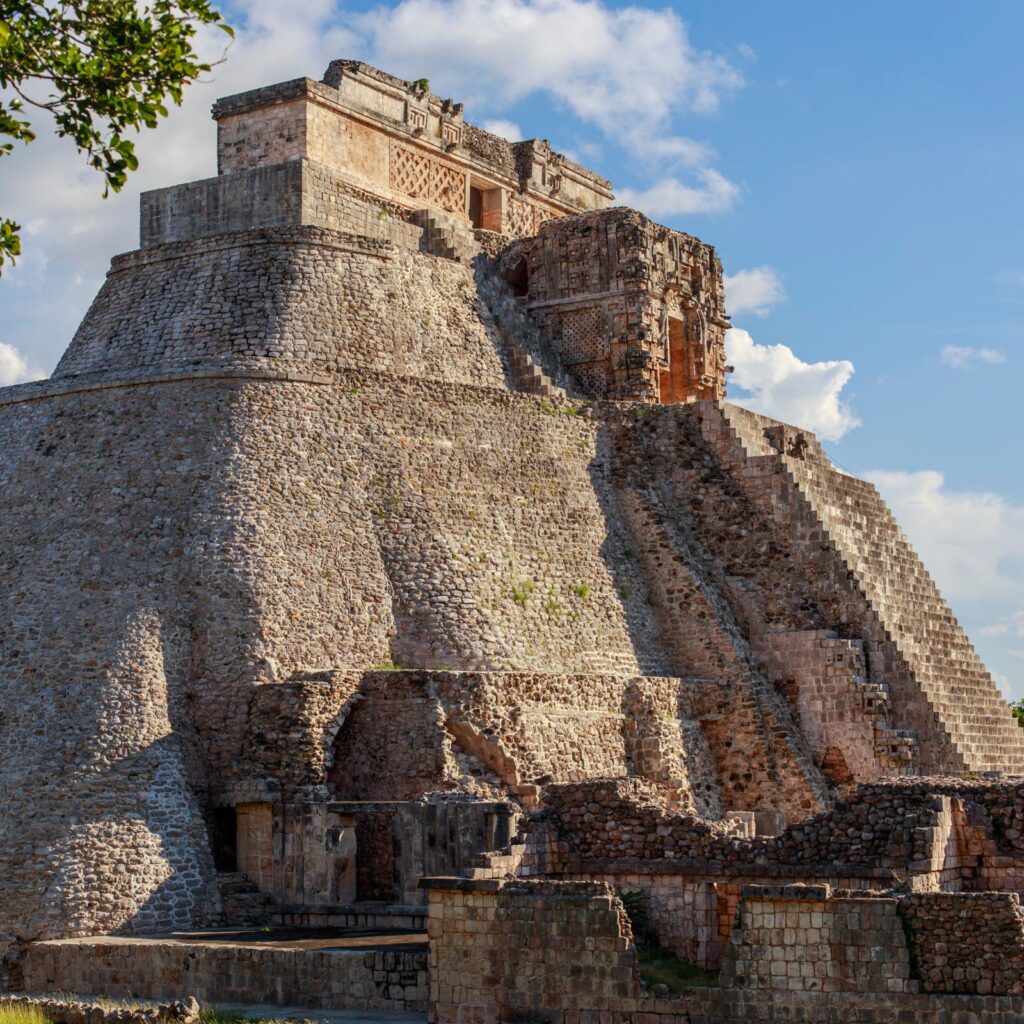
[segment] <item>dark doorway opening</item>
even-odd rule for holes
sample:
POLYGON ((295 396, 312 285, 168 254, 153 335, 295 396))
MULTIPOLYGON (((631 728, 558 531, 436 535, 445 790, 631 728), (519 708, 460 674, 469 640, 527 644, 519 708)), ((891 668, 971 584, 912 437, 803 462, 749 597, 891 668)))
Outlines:
POLYGON ((237 817, 234 807, 217 807, 213 809, 210 825, 212 849, 215 869, 219 872, 235 872, 237 868, 237 817))
POLYGON ((525 257, 521 257, 506 271, 505 278, 513 294, 518 297, 525 297, 529 290, 529 274, 527 262, 525 257))
POLYGON ((470 186, 469 211, 469 216, 473 227, 477 229, 482 228, 483 208, 483 190, 474 186, 470 186))

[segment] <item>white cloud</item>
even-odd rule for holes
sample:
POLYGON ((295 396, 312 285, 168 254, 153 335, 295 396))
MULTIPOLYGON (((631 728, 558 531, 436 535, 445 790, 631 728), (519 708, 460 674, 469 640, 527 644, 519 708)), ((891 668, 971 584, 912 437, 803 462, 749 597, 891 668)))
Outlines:
POLYGON ((417 78, 435 69, 431 85, 479 102, 513 102, 535 92, 549 92, 579 117, 617 135, 627 123, 659 127, 667 123, 674 112, 689 111, 708 113, 717 110, 722 97, 742 85, 742 77, 724 58, 692 48, 683 21, 672 10, 631 6, 613 10, 597 0, 404 0, 393 7, 380 7, 358 20, 358 27, 370 36, 370 49, 383 65, 406 77, 417 78))
POLYGON ((516 142, 521 141, 526 137, 519 125, 509 120, 501 119, 482 120, 480 127, 486 131, 499 136, 511 142, 516 142))
MULTIPOLYGON (((895 471, 874 471, 866 474, 892 506, 901 524, 946 595, 954 601, 1024 600, 1024 506, 1013 504, 995 493, 949 490, 942 473, 930 470, 913 472, 895 471)), ((1014 613, 989 628, 988 636, 1007 635, 1019 625, 1024 629, 1024 613, 1014 613)))
POLYGON ((872 471, 863 475, 879 489, 947 600, 971 627, 970 631, 984 660, 1005 692, 1024 697, 1024 679, 1019 664, 1019 641, 1024 638, 1024 507, 992 492, 951 490, 941 472, 929 471, 872 471))
POLYGON ((44 372, 36 368, 31 367, 28 361, 16 347, 0 342, 0 386, 8 386, 36 379, 45 376, 44 372))
MULTIPOLYGON (((226 0, 225 10, 237 33, 225 63, 185 91, 184 105, 136 141, 140 167, 121 193, 102 200, 102 181, 67 140, 56 139, 44 118, 37 119, 37 141, 6 158, 0 178, 0 212, 24 225, 24 257, 0 278, 5 336, 31 363, 53 367, 103 280, 112 254, 137 247, 139 192, 215 175, 215 127, 208 114, 214 98, 303 75, 319 77, 332 58, 355 55, 408 78, 429 77, 433 89, 465 101, 470 119, 489 113, 498 122, 513 101, 541 94, 600 133, 573 141, 586 160, 600 161, 592 155, 596 142, 632 147, 640 167, 667 158, 691 170, 693 181, 668 179, 643 193, 642 199, 655 216, 725 209, 739 190, 711 166, 711 147, 672 133, 673 117, 714 111, 722 99, 741 85, 740 75, 722 58, 693 48, 681 19, 674 12, 634 6, 616 10, 597 0, 406 0, 356 16, 335 0, 311 0, 296 6, 273 0, 226 0)), ((219 57, 226 37, 215 30, 203 34, 208 56, 219 57)))
POLYGON ((824 440, 836 441, 861 423, 842 396, 842 391, 854 373, 854 365, 846 360, 807 363, 796 356, 786 345, 758 345, 747 331, 734 327, 726 333, 727 355, 736 370, 730 381, 749 394, 729 399, 761 413, 810 430, 824 440))
POLYGON ((1006 353, 989 348, 977 348, 965 346, 947 345, 941 350, 940 360, 943 364, 956 369, 967 369, 977 362, 992 365, 1006 363, 1006 353))
POLYGON ((693 48, 681 17, 671 10, 630 6, 616 9, 596 0, 404 0, 392 8, 380 7, 355 22, 369 37, 368 49, 380 65, 408 78, 430 77, 432 88, 464 99, 469 107, 502 108, 536 93, 548 93, 560 105, 632 151, 638 167, 670 160, 695 170, 695 184, 668 177, 644 191, 624 190, 622 200, 659 216, 718 211, 730 206, 739 189, 710 165, 715 153, 707 144, 673 133, 673 117, 686 114, 710 114, 718 110, 722 99, 743 85, 742 76, 725 58, 693 48))
MULTIPOLYGON (((182 108, 173 108, 156 130, 143 132, 135 143, 141 166, 121 193, 102 200, 103 181, 68 140, 55 138, 50 123, 41 116, 36 120, 37 141, 4 158, 4 174, 0 176, 0 212, 24 225, 22 259, 0 277, 0 306, 4 311, 4 333, 31 362, 52 367, 69 342, 80 319, 101 284, 112 255, 138 247, 138 196, 142 191, 215 175, 215 127, 209 115, 214 98, 303 75, 319 77, 333 57, 358 52, 359 46, 334 0, 310 0, 296 7, 273 0, 249 0, 226 9, 237 34, 226 61, 186 90, 182 108)), ((226 37, 218 30, 206 30, 201 37, 206 54, 215 60, 222 54, 226 37)))
POLYGON ((709 168, 697 172, 698 186, 688 184, 675 177, 664 178, 643 191, 626 188, 618 190, 617 202, 622 205, 632 207, 654 218, 668 217, 725 211, 730 207, 738 195, 739 188, 715 170, 709 168))
MULTIPOLYGON (((1017 611, 1000 619, 981 629, 979 635, 990 638, 1010 637, 1024 639, 1024 611, 1017 611)), ((1009 653, 1016 657, 1024 658, 1024 651, 1012 650, 1009 653)))
POLYGON ((769 266, 762 266, 743 270, 731 275, 726 274, 724 278, 726 301, 726 308, 731 316, 738 316, 748 313, 763 317, 786 298, 780 275, 775 269, 769 266))

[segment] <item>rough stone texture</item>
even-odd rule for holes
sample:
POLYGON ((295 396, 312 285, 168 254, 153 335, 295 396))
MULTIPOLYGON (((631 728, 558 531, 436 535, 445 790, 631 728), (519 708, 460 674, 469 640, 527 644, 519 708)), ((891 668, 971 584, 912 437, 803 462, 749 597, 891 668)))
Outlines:
POLYGON ((913 967, 923 992, 997 994, 1024 994, 1024 916, 1017 893, 996 892, 992 893, 931 893, 908 896, 900 901, 900 911, 907 925, 913 967))
MULTIPOLYGON (((895 899, 798 899, 794 890, 757 902, 758 925, 784 934, 772 948, 788 955, 764 962, 783 964, 784 973, 775 975, 769 965, 765 978, 786 979, 764 989, 692 988, 673 998, 656 997, 640 983, 630 927, 620 903, 606 885, 475 881, 431 880, 428 930, 431 937, 429 978, 434 1018, 439 1024, 479 1021, 484 1024, 540 1018, 552 1024, 584 1024, 604 1020, 637 1024, 717 1024, 787 1020, 799 1024, 819 1024, 823 1021, 856 1021, 860 1024, 933 1024, 937 1021, 975 1021, 979 1024, 1011 1024, 1024 1010, 1021 997, 915 994, 907 975, 907 950, 896 918, 895 899), (839 941, 846 957, 832 979, 838 986, 831 992, 808 988, 817 965, 824 963, 829 940, 839 941), (787 959, 799 935, 805 960, 787 959), (869 989, 853 989, 855 978, 871 978, 869 989), (823 933, 821 943, 809 942, 815 931, 823 933), (785 931, 792 931, 794 944, 785 944, 785 931), (775 914, 787 919, 776 928, 775 914)), ((824 897, 826 889, 818 886, 813 895, 824 897)))
MULTIPOLYGON (((5 987, 24 984, 26 943, 62 936, 184 928, 227 920, 379 921, 419 900, 422 876, 457 872, 499 894, 467 915, 456 884, 450 920, 481 975, 437 1004, 465 1020, 496 997, 553 1014, 614 1013, 637 1024, 681 1011, 635 991, 634 958, 618 907, 605 889, 502 890, 505 876, 607 881, 647 890, 663 942, 710 967, 726 955, 744 884, 808 882, 857 891, 892 928, 891 895, 1024 890, 1024 792, 1019 779, 948 778, 948 772, 1024 772, 1024 734, 874 489, 836 470, 810 434, 716 401, 723 389, 721 268, 712 248, 621 209, 587 213, 611 200, 606 184, 534 140, 508 145, 464 125, 461 106, 355 62, 336 61, 321 84, 301 79, 218 103, 221 176, 143 199, 145 249, 115 258, 107 281, 51 380, 0 391, 0 947, 5 987), (506 947, 536 910, 543 935, 518 973, 506 947)), ((965 914, 954 954, 930 944, 947 905, 916 902, 916 953, 942 989, 990 981, 1006 992, 1019 955, 1014 907, 994 901, 1000 941, 979 944, 980 913, 965 914)), ((954 1006, 995 1021, 1020 1002, 993 1002, 975 985, 967 1002, 865 991, 892 979, 869 968, 846 974, 848 1009, 871 1021, 954 1006)), ((815 943, 770 931, 733 980, 786 977, 789 1019, 807 1020, 833 1005, 800 975, 763 973, 762 962, 796 964, 815 943)), ((687 995, 691 1021, 769 1013, 759 994, 687 995)), ((852 927, 853 899, 830 907, 833 948, 852 927)), ((139 970, 181 985, 139 946, 125 945, 139 970)), ((226 951, 216 972, 249 983, 226 951)))
POLYGON ((309 225, 386 241, 414 251, 422 247, 423 229, 408 221, 409 211, 395 203, 374 196, 340 179, 327 169, 308 160, 299 159, 143 193, 140 204, 140 244, 143 249, 169 243, 257 228, 290 225, 309 225))
POLYGON ((917 983, 911 979, 910 958, 896 899, 872 897, 831 899, 828 886, 796 886, 774 887, 751 886, 744 889, 734 940, 722 965, 722 985, 789 991, 909 993, 917 992, 917 983))
POLYGON ((26 1011, 40 1013, 52 1024, 195 1024, 200 1018, 200 1006, 194 998, 150 1007, 112 1005, 108 1002, 92 1003, 66 998, 27 996, 0 996, 0 1012, 7 1010, 17 1013, 26 1011))
POLYGON ((116 998, 168 999, 185 992, 202 1002, 264 1004, 324 1009, 407 1010, 425 1009, 427 997, 427 954, 420 952, 282 949, 264 946, 123 939, 59 940, 33 944, 24 962, 26 989, 39 992, 98 992, 116 998))
POLYGON ((53 378, 97 372, 207 367, 243 367, 331 375, 346 367, 385 371, 423 379, 505 388, 505 376, 492 319, 479 307, 470 271, 452 262, 420 256, 385 242, 308 227, 280 227, 157 247, 116 258, 107 279, 56 370, 53 378))
POLYGON ((427 207, 454 214, 473 226, 499 232, 511 238, 533 236, 541 224, 553 217, 606 207, 612 198, 609 182, 552 150, 546 141, 534 139, 512 144, 464 122, 461 104, 421 91, 416 83, 401 80, 356 61, 334 61, 321 82, 301 78, 222 99, 213 107, 218 126, 218 172, 222 176, 301 159, 311 160, 355 186, 410 210, 427 207))
POLYGON ((722 267, 713 248, 693 237, 663 228, 634 211, 618 208, 578 217, 554 219, 540 226, 538 235, 521 243, 510 258, 528 309, 554 353, 588 394, 616 399, 633 399, 671 403, 702 399, 720 400, 725 395, 725 315, 722 267))

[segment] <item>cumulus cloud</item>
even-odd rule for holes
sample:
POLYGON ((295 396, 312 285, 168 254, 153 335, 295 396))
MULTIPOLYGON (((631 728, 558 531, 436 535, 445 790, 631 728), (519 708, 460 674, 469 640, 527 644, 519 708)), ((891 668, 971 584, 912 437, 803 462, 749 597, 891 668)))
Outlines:
MULTIPOLYGON (((979 635, 990 638, 1010 637, 1024 639, 1024 611, 1018 611, 997 620, 979 630, 979 635)), ((1015 650, 1009 652, 1015 657, 1024 658, 1024 651, 1015 650)))
POLYGON ((663 178, 647 189, 637 190, 625 188, 618 191, 617 200, 620 204, 634 208, 655 218, 663 218, 700 213, 720 212, 729 208, 738 194, 738 188, 713 168, 696 172, 697 185, 688 184, 676 177, 663 178))
POLYGON ((717 111, 722 97, 742 85, 741 75, 722 57, 694 49, 682 20, 671 10, 631 6, 615 9, 595 0, 404 0, 393 7, 379 7, 356 23, 370 37, 370 49, 384 65, 413 79, 436 67, 431 83, 479 102, 513 102, 535 92, 548 92, 582 119, 598 125, 610 134, 619 134, 625 124, 643 124, 652 129, 666 125, 673 113, 689 111, 704 113, 717 111))
POLYGON ((9 344, 0 342, 0 386, 8 386, 36 379, 45 376, 44 372, 36 368, 31 367, 28 361, 17 348, 9 344))
POLYGON ((824 440, 836 441, 861 423, 841 394, 855 371, 853 364, 846 360, 824 361, 813 363, 804 362, 785 345, 759 345, 745 329, 733 328, 726 333, 727 356, 736 369, 731 382, 748 393, 731 399, 758 412, 810 430, 824 440))
POLYGON ((526 137, 519 125, 509 120, 503 119, 490 119, 481 122, 481 126, 484 130, 513 142, 521 141, 526 137))
MULTIPOLYGON (((912 471, 873 471, 866 474, 893 507, 898 519, 947 596, 956 601, 1024 600, 1024 506, 1013 504, 995 493, 952 490, 948 488, 943 474, 934 470, 912 471)), ((1024 612, 994 623, 988 636, 1006 635, 1018 621, 1024 627, 1024 612)))
MULTIPOLYGON (((208 113, 214 98, 303 75, 318 77, 332 58, 355 55, 408 78, 429 77, 433 89, 465 101, 471 117, 489 114, 509 135, 525 135, 504 116, 513 102, 541 94, 595 132, 575 141, 584 159, 596 142, 632 147, 638 163, 658 178, 658 160, 674 160, 677 175, 645 191, 642 201, 656 217, 725 209, 739 190, 712 166, 712 148, 672 131, 675 117, 713 112, 742 83, 739 73, 722 57, 700 51, 691 44, 683 21, 673 11, 635 6, 616 9, 599 0, 407 0, 355 15, 338 0, 309 0, 297 6, 275 0, 226 0, 225 10, 237 33, 226 61, 185 91, 185 99, 155 131, 143 132, 136 143, 141 166, 121 193, 102 200, 102 183, 68 141, 55 138, 44 115, 36 119, 37 141, 5 158, 0 183, 0 211, 24 225, 25 256, 0 278, 0 308, 4 309, 5 336, 34 364, 54 366, 103 279, 111 255, 137 247, 139 192, 215 175, 215 128, 208 113)), ((207 57, 221 56, 225 36, 210 30, 201 37, 207 57)))
POLYGON ((967 369, 975 364, 980 363, 992 365, 1006 363, 1006 353, 990 348, 977 348, 966 346, 946 345, 941 351, 940 360, 943 364, 956 369, 967 369))
POLYGON ((762 317, 767 315, 775 306, 784 301, 786 297, 780 276, 776 270, 768 265, 741 270, 732 275, 726 274, 724 280, 726 307, 731 316, 750 314, 762 317))
POLYGON ((693 170, 693 181, 668 176, 645 190, 625 190, 619 198, 656 216, 716 212, 731 206, 739 189, 710 165, 715 153, 709 145, 672 132, 673 119, 679 115, 715 113, 725 97, 743 85, 742 76, 724 57, 698 50, 691 44, 685 24, 673 10, 633 6, 615 9, 597 0, 404 0, 393 7, 380 7, 355 22, 368 37, 368 48, 379 64, 411 79, 431 74, 431 87, 462 98, 471 106, 503 107, 540 92, 552 96, 557 104, 634 151, 638 167, 671 161, 693 170))
POLYGON ((875 484, 893 510, 903 529, 943 593, 965 623, 982 656, 1003 690, 1018 697, 1024 696, 1024 680, 1019 663, 1019 645, 1024 636, 1024 507, 990 491, 955 491, 939 471, 870 471, 863 475, 875 484))

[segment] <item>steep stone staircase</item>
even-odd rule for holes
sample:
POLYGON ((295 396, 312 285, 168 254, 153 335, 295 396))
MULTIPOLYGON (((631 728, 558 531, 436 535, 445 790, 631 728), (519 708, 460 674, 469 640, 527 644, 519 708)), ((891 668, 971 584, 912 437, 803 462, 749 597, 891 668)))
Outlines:
POLYGON ((478 293, 493 321, 505 347, 511 372, 518 389, 525 392, 551 398, 578 397, 577 392, 557 361, 548 350, 536 326, 521 302, 514 294, 494 265, 481 259, 477 264, 476 279, 478 293))
POLYGON ((926 725, 947 735, 953 759, 925 755, 922 760, 923 770, 998 770, 1010 773, 1024 773, 1024 733, 1010 716, 996 685, 874 486, 837 470, 811 434, 802 432, 799 454, 765 437, 778 425, 732 405, 720 403, 705 410, 708 420, 724 422, 742 458, 741 483, 770 496, 776 515, 789 521, 812 519, 809 537, 817 533, 819 545, 831 548, 905 662, 921 699, 927 702, 926 725))
POLYGON ((469 265, 481 250, 471 228, 463 221, 453 215, 430 209, 424 209, 413 213, 410 218, 411 222, 422 228, 421 250, 430 254, 469 265))
POLYGON ((775 791, 783 791, 787 814, 795 819, 828 807, 831 799, 824 779, 807 754, 805 745, 782 700, 759 667, 733 615, 705 574, 700 553, 692 549, 672 494, 661 494, 655 486, 641 492, 619 481, 618 498, 637 553, 654 588, 654 604, 666 640, 673 648, 678 668, 704 677, 707 707, 701 723, 715 767, 725 806, 738 806, 751 797, 750 787, 762 789, 761 799, 775 791), (736 753, 743 750, 744 771, 754 782, 737 782, 741 790, 731 789, 736 753), (728 720, 714 707, 726 704, 731 708, 728 720))

